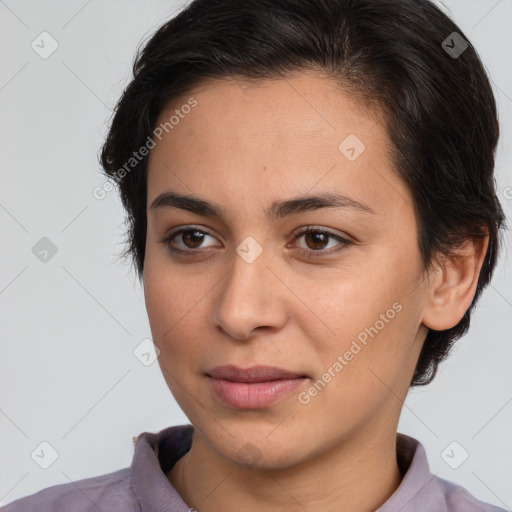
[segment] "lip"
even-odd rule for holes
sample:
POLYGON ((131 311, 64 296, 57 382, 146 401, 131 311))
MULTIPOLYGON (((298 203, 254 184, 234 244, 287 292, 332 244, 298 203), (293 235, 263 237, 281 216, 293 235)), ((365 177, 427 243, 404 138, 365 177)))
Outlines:
POLYGON ((306 375, 275 367, 269 366, 255 366, 245 369, 230 364, 228 365, 218 366, 207 372, 207 375, 214 378, 243 383, 254 383, 288 379, 293 379, 301 377, 306 377, 306 375))
POLYGON ((308 380, 306 375, 279 368, 268 366, 256 366, 245 369, 232 365, 218 366, 207 372, 212 389, 218 398, 226 405, 233 408, 254 409, 268 407, 284 396, 289 394, 308 380))

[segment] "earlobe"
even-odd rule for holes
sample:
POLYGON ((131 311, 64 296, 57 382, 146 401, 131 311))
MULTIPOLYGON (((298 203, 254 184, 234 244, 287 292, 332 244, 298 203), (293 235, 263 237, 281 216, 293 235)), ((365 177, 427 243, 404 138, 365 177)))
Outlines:
POLYGON ((443 256, 442 264, 430 273, 430 284, 422 322, 426 327, 438 331, 449 329, 458 324, 471 304, 475 294, 481 268, 486 254, 490 236, 467 239, 463 244, 452 250, 451 255, 443 256))

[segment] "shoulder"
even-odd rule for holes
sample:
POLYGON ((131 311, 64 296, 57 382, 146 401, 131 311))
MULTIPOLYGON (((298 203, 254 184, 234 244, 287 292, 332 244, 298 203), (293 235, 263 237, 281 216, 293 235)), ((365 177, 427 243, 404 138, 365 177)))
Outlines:
POLYGON ((446 504, 446 508, 448 512, 508 512, 504 509, 478 499, 465 488, 453 482, 443 479, 439 477, 435 477, 438 485, 444 495, 446 504))
POLYGON ((117 471, 103 475, 48 487, 28 496, 17 499, 1 508, 1 512, 80 512, 104 510, 114 510, 119 512, 140 510, 138 503, 130 488, 130 468, 124 468, 117 471))

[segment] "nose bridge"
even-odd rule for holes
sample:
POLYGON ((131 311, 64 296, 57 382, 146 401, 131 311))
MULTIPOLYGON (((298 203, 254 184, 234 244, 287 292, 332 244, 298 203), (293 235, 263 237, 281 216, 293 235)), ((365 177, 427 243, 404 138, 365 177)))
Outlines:
POLYGON ((269 268, 268 254, 256 246, 255 241, 246 239, 238 246, 233 258, 232 267, 223 280, 215 311, 215 322, 232 336, 244 340, 254 328, 262 326, 267 327, 276 326, 282 320, 281 309, 276 302, 276 294, 277 280, 269 268))

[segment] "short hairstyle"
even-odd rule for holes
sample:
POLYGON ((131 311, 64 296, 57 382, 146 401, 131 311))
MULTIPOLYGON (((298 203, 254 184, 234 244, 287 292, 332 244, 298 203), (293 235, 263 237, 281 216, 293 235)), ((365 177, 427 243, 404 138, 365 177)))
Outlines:
POLYGON ((501 243, 500 228, 505 226, 505 217, 495 191, 494 159, 499 133, 496 104, 491 85, 477 52, 456 24, 439 8, 428 0, 194 0, 175 16, 160 27, 137 51, 133 67, 133 76, 117 104, 100 157, 105 175, 116 182, 126 213, 126 248, 122 255, 131 257, 142 283, 147 224, 147 157, 139 158, 128 173, 126 164, 149 139, 163 109, 198 86, 215 79, 240 79, 252 83, 262 80, 286 78, 304 71, 318 71, 358 99, 382 113, 390 145, 390 154, 396 172, 411 192, 418 226, 418 243, 424 272, 467 239, 489 236, 489 243, 472 303, 457 326, 441 331, 429 329, 410 386, 426 385, 434 378, 440 362, 447 357, 455 341, 468 331, 472 311, 483 289, 491 280, 501 243))

